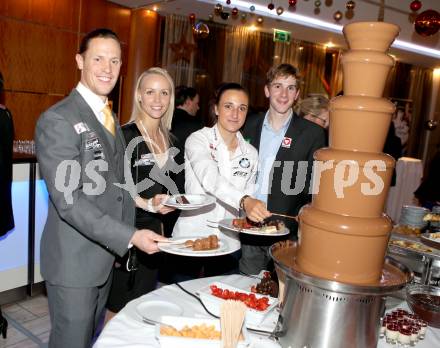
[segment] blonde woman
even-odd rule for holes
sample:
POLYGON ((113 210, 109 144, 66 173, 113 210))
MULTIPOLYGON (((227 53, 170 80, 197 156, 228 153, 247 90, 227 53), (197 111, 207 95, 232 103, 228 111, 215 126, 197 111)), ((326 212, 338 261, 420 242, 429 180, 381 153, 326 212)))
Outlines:
MULTIPOLYGON (((170 170, 170 165, 175 164, 170 153, 171 136, 169 131, 174 110, 174 84, 166 70, 157 67, 149 69, 142 73, 137 82, 135 91, 133 112, 130 121, 122 128, 127 145, 127 151, 132 152, 130 165, 132 177, 135 184, 146 181, 146 185, 137 192, 136 203, 136 226, 145 226, 158 233, 162 233, 162 215, 168 213, 174 209, 162 205, 163 200, 167 198, 166 192, 174 190, 168 186, 173 182, 167 174, 170 170)), ((117 312, 125 306, 129 301, 155 289, 157 281, 158 268, 161 262, 161 255, 148 255, 138 250, 131 248, 125 258, 116 262, 113 277, 113 282, 107 304, 107 309, 112 312, 117 312)))

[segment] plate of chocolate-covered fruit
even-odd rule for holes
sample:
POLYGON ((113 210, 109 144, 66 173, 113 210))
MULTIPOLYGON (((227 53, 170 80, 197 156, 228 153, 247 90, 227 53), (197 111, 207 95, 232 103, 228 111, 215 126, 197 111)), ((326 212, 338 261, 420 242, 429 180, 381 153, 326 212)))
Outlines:
POLYGON ((281 236, 289 234, 289 230, 282 221, 275 219, 266 221, 262 223, 256 223, 246 218, 237 218, 233 219, 224 219, 219 221, 218 226, 225 229, 241 233, 249 234, 253 235, 270 236, 281 236))
POLYGON ((206 237, 204 236, 192 236, 177 238, 172 238, 166 241, 159 242, 158 247, 161 251, 172 254, 184 256, 204 257, 225 255, 235 251, 229 245, 227 240, 222 240, 213 234, 206 237))

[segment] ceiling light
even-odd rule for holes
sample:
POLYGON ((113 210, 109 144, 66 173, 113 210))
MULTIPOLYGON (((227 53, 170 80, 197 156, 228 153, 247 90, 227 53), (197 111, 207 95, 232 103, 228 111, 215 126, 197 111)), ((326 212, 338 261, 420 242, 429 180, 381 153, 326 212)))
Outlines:
POLYGON ((334 43, 330 41, 331 42, 326 43, 324 46, 327 48, 331 48, 335 47, 335 44, 334 43))
MULTIPOLYGON (((282 19, 288 22, 299 24, 307 27, 320 29, 343 35, 342 34, 342 30, 343 26, 327 22, 311 17, 305 16, 292 12, 286 11, 280 16, 267 8, 269 7, 248 1, 240 0, 234 0, 234 6, 236 7, 241 11, 248 12, 251 5, 256 9, 252 12, 259 15, 262 15, 276 19, 282 19)), ((392 47, 436 58, 440 58, 440 50, 438 50, 400 40, 395 40, 392 47)), ((212 0, 197 0, 201 2, 212 4, 212 0)), ((226 0, 216 0, 220 3, 224 3, 226 6, 226 0)))

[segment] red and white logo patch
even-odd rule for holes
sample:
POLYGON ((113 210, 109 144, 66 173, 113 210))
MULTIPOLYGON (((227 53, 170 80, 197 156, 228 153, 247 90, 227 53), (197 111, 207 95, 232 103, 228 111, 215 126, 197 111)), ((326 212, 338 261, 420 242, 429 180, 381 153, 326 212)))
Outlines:
POLYGON ((292 143, 292 139, 288 137, 284 137, 283 142, 282 140, 281 146, 285 148, 290 148, 292 143))

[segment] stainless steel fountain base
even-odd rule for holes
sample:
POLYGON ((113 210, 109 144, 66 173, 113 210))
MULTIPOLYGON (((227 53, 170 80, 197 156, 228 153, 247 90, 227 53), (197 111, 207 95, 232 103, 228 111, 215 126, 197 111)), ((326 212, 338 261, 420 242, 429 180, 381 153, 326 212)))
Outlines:
POLYGON ((302 283, 292 278, 287 278, 286 290, 287 294, 280 317, 278 336, 281 347, 322 348, 330 348, 345 347, 349 348, 376 347, 378 338, 379 319, 384 309, 384 298, 380 296, 366 296, 350 294, 343 294, 322 289, 302 283))
POLYGON ((389 258, 385 260, 408 276, 404 283, 390 286, 362 286, 346 284, 310 276, 287 267, 276 260, 272 255, 274 244, 270 251, 278 271, 282 271, 285 276, 285 294, 277 327, 276 334, 282 347, 287 348, 368 348, 377 346, 380 321, 380 317, 384 312, 386 295, 401 289, 412 277, 411 271, 403 265, 389 258))

